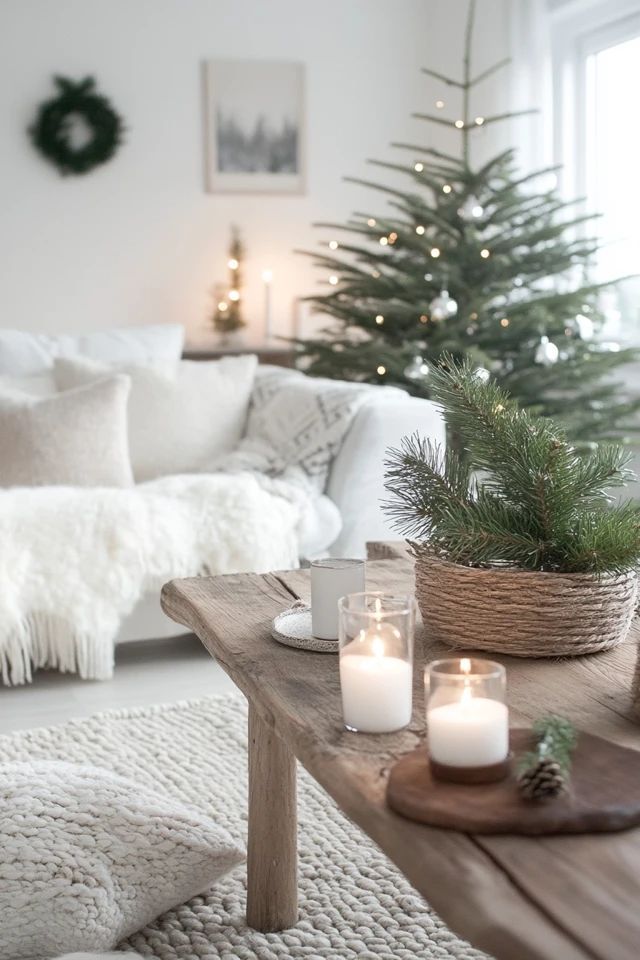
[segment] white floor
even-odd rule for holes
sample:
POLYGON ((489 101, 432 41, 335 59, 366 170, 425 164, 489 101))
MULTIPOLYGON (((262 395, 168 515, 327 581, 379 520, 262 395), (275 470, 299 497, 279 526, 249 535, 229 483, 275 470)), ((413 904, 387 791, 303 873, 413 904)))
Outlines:
POLYGON ((102 710, 160 703, 200 697, 232 689, 233 685, 224 672, 206 652, 196 637, 192 635, 169 639, 129 643, 117 648, 114 679, 106 681, 83 681, 75 676, 54 671, 38 671, 32 684, 12 688, 0 687, 0 733, 60 723, 72 718, 84 717, 102 710))

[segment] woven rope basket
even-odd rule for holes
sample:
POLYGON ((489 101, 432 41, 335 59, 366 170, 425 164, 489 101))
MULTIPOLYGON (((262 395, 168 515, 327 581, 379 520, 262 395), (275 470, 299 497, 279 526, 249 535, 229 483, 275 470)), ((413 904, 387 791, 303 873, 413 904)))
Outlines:
POLYGON ((422 551, 415 551, 416 595, 428 639, 463 649, 480 649, 523 657, 545 657, 572 656, 603 651, 616 646, 626 638, 635 611, 638 587, 636 573, 597 578, 587 574, 559 574, 539 572, 473 568, 448 562, 422 551))

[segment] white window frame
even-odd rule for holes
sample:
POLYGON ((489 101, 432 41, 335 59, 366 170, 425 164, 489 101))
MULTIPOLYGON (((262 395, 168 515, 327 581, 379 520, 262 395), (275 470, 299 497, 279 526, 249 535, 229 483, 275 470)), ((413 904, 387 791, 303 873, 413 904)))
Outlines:
MULTIPOLYGON (((553 163, 559 165, 558 182, 561 195, 568 200, 588 196, 589 192, 587 155, 590 135, 586 113, 587 99, 587 72, 585 68, 587 56, 640 35, 640 0, 547 0, 550 34, 552 81, 552 131, 551 135, 553 163)), ((623 340, 637 340, 637 333, 631 329, 621 331, 623 340)))
POLYGON ((588 56, 610 46, 640 35, 640 0, 548 0, 550 19, 553 96, 553 148, 554 162, 563 166, 560 176, 562 191, 567 197, 583 196, 586 190, 586 111, 587 85, 584 64, 588 56))

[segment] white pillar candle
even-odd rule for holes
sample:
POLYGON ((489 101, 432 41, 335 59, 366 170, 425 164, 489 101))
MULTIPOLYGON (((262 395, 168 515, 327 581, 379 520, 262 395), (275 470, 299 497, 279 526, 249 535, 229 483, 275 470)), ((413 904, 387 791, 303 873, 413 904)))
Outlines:
POLYGON ((508 710, 504 703, 485 697, 474 697, 469 688, 465 688, 459 701, 429 708, 427 713, 429 753, 434 762, 453 767, 473 767, 488 766, 501 763, 508 757, 509 747, 508 710))
POLYGON ((312 635, 321 639, 336 640, 338 636, 338 602, 341 597, 354 593, 362 593, 365 589, 365 561, 360 559, 346 559, 329 558, 311 562, 310 570, 311 580, 311 597, 312 635))
POLYGON ((381 655, 370 655, 347 654, 340 657, 340 676, 344 722, 347 727, 358 732, 373 733, 393 732, 406 726, 411 721, 412 705, 412 664, 400 658, 381 655))
POLYGON ((265 340, 268 341, 272 335, 271 291, 271 286, 273 278, 273 272, 269 269, 264 269, 262 276, 264 284, 265 300, 265 316, 264 320, 265 326, 265 340))

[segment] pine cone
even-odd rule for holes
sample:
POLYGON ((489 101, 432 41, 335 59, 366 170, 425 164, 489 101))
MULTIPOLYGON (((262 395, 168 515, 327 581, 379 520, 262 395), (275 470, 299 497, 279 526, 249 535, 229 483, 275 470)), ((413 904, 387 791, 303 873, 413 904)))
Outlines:
POLYGON ((528 800, 536 800, 558 797, 565 789, 566 783, 560 765, 551 758, 540 760, 532 767, 522 773, 518 779, 518 785, 521 795, 528 800))

